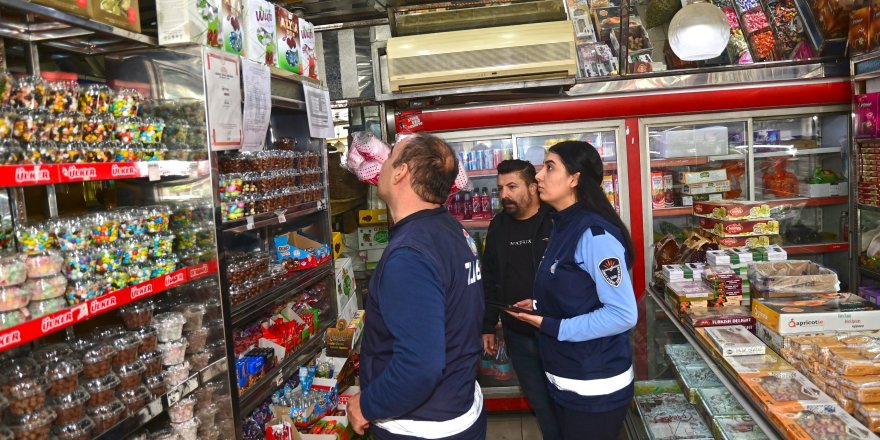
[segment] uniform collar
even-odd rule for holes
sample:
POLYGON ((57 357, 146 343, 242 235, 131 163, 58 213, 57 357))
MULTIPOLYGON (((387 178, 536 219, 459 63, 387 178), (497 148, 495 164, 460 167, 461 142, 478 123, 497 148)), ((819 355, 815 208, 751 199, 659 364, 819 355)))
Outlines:
POLYGON ((557 229, 562 229, 573 220, 579 217, 582 213, 586 211, 586 207, 582 203, 576 202, 575 204, 561 211, 551 213, 552 218, 557 229))
POLYGON ((394 223, 390 229, 390 232, 394 232, 396 230, 409 223, 420 219, 440 215, 448 210, 442 206, 437 208, 418 211, 402 219, 398 222, 394 223))

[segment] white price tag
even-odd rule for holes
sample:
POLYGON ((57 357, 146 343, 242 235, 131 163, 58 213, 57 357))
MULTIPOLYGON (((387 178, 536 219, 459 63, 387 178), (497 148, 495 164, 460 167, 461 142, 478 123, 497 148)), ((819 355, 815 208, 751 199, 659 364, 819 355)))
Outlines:
POLYGON ((148 175, 149 181, 157 181, 161 179, 161 173, 158 164, 156 164, 152 163, 148 165, 148 175))
POLYGON ((285 212, 284 210, 283 210, 276 211, 276 212, 279 224, 280 223, 286 223, 287 219, 286 218, 285 212))
POLYGON ((254 217, 252 216, 247 216, 246 219, 246 228, 247 230, 251 230, 254 229, 254 217))
POLYGON ((169 407, 176 405, 179 401, 181 396, 181 393, 179 388, 174 388, 176 389, 170 390, 167 394, 167 398, 169 407))
POLYGON ((275 385, 276 387, 280 387, 284 382, 284 378, 283 373, 280 373, 276 376, 275 381, 275 385))

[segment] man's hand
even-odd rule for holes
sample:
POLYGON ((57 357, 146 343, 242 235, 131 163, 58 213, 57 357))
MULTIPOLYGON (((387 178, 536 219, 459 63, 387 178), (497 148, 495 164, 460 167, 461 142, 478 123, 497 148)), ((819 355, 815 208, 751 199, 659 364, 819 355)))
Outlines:
MULTIPOLYGON (((505 311, 512 316, 519 320, 527 323, 539 329, 543 321, 543 317, 538 315, 534 315, 525 313, 519 313, 508 310, 505 311)), ((514 306, 524 309, 530 310, 534 310, 533 303, 531 299, 525 299, 514 304, 514 306)))
POLYGON ((494 334, 483 334, 482 337, 484 352, 493 356, 497 354, 496 335, 494 334))
POLYGON ((360 400, 361 393, 357 393, 349 399, 346 409, 348 418, 351 426, 358 435, 363 435, 366 429, 369 428, 370 423, 364 417, 361 411, 360 400))

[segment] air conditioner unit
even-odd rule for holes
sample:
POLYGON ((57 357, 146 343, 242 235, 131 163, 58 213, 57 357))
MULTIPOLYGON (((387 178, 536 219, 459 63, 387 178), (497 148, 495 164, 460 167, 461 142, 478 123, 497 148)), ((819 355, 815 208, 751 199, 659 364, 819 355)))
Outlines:
POLYGON ((569 77, 576 75, 577 65, 574 30, 571 21, 548 22, 390 38, 387 43, 388 74, 392 90, 396 92, 418 90, 449 88, 486 83, 569 77))

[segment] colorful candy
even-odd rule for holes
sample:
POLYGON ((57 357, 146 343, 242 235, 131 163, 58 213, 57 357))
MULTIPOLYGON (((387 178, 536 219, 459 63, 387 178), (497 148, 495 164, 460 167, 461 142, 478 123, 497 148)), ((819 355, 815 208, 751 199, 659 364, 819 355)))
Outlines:
POLYGON ((122 243, 122 265, 136 265, 146 263, 151 249, 152 240, 137 237, 129 239, 122 243))
POLYGON ((141 209, 133 209, 120 214, 120 235, 125 238, 129 238, 142 236, 147 232, 145 215, 147 214, 141 209))
POLYGON ((62 146, 59 151, 60 157, 59 161, 62 163, 81 163, 86 161, 88 156, 87 154, 90 148, 85 142, 79 141, 77 142, 70 142, 62 146))
POLYGON ((138 161, 157 161, 164 160, 169 150, 162 144, 151 143, 153 144, 142 144, 140 149, 137 152, 138 161))
POLYGON ((168 230, 170 225, 170 220, 171 210, 166 206, 157 205, 148 208, 146 225, 148 233, 153 233, 164 232, 168 230))
POLYGON ((31 226, 19 226, 16 230, 16 237, 21 251, 27 254, 35 254, 47 251, 53 247, 54 243, 54 237, 44 225, 39 224, 31 226))
POLYGON ((163 120, 158 118, 149 118, 144 120, 140 130, 140 142, 147 144, 161 142, 165 127, 165 124, 163 120))
POLYGON ((115 128, 115 121, 107 115, 92 115, 85 123, 83 131, 85 141, 90 143, 103 142, 111 139, 113 133, 115 128))
POLYGON ((114 139, 125 144, 136 142, 140 139, 140 131, 142 123, 139 118, 131 117, 126 117, 117 119, 116 123, 114 139))
POLYGON ((62 251, 70 251, 86 249, 92 246, 94 242, 91 227, 87 222, 80 220, 65 220, 54 223, 54 232, 56 236, 57 244, 62 251))
POLYGON ((111 113, 117 117, 134 117, 138 115, 139 107, 142 97, 136 90, 124 89, 118 91, 115 95, 111 103, 111 113))
POLYGON ((140 147, 140 144, 133 143, 131 144, 123 144, 118 142, 114 144, 116 148, 115 153, 115 162, 133 162, 137 161, 137 151, 140 147))
POLYGON ((750 36, 752 45, 755 50, 755 56, 756 60, 760 61, 775 60, 775 41, 772 34, 769 30, 750 36))
POLYGON ((79 111, 86 115, 92 115, 100 113, 105 113, 109 111, 110 101, 110 89, 105 85, 91 84, 79 95, 79 111))
POLYGON ((6 105, 9 100, 13 86, 13 78, 8 72, 4 71, 0 71, 0 106, 6 105))
POLYGON ((100 214, 94 214, 90 219, 92 227, 92 238, 97 245, 114 243, 119 237, 120 220, 116 214, 102 213, 100 214))
POLYGON ((143 264, 145 265, 137 265, 128 267, 128 284, 131 285, 139 284, 147 281, 152 278, 152 267, 149 265, 143 264))
POLYGON ((166 258, 162 258, 155 260, 151 272, 150 277, 154 278, 166 275, 171 273, 177 270, 179 263, 176 257, 172 256, 166 258))
POLYGON ((55 251, 46 251, 41 253, 27 256, 25 262, 28 272, 28 278, 39 278, 53 276, 60 273, 64 264, 64 259, 62 255, 55 251))
POLYGON ((65 260, 64 274, 68 279, 73 281, 82 280, 91 277, 95 272, 96 256, 94 251, 89 248, 66 253, 65 260))
POLYGON ((116 270, 120 267, 122 260, 122 251, 115 246, 105 245, 95 249, 95 272, 98 274, 108 274, 116 270))
POLYGON ((66 294, 66 299, 70 305, 74 305, 79 304, 99 296, 99 284, 93 279, 89 278, 85 278, 68 283, 66 294))
POLYGON ((13 123, 7 115, 3 113, 0 113, 0 140, 4 139, 8 137, 12 134, 13 127, 13 123))
POLYGON ((24 158, 24 151, 17 140, 13 139, 2 139, 0 142, 0 163, 5 164, 18 164, 23 162, 24 158))
POLYGON ((12 88, 9 103, 15 108, 35 110, 41 108, 45 105, 47 90, 47 84, 41 77, 37 76, 31 77, 22 77, 15 82, 12 88))
POLYGON ((169 233, 159 233, 152 236, 149 251, 150 258, 161 258, 169 256, 173 251, 174 235, 169 233))
POLYGON ((765 28, 769 26, 766 15, 762 9, 759 8, 742 14, 746 32, 751 33, 765 28))
POLYGON ((37 140, 38 126, 35 112, 28 112, 17 115, 13 122, 13 129, 12 131, 13 137, 21 142, 29 142, 37 140))
POLYGON ((176 231, 174 243, 174 251, 182 251, 196 246, 196 236, 195 229, 189 228, 184 228, 176 231))
POLYGON ((58 81, 49 83, 48 88, 48 94, 46 106, 49 110, 55 113, 59 113, 77 110, 80 91, 76 81, 58 81))
POLYGON ((121 289, 129 285, 130 276, 128 268, 121 268, 117 270, 110 273, 105 280, 109 283, 109 287, 111 291, 121 289))

